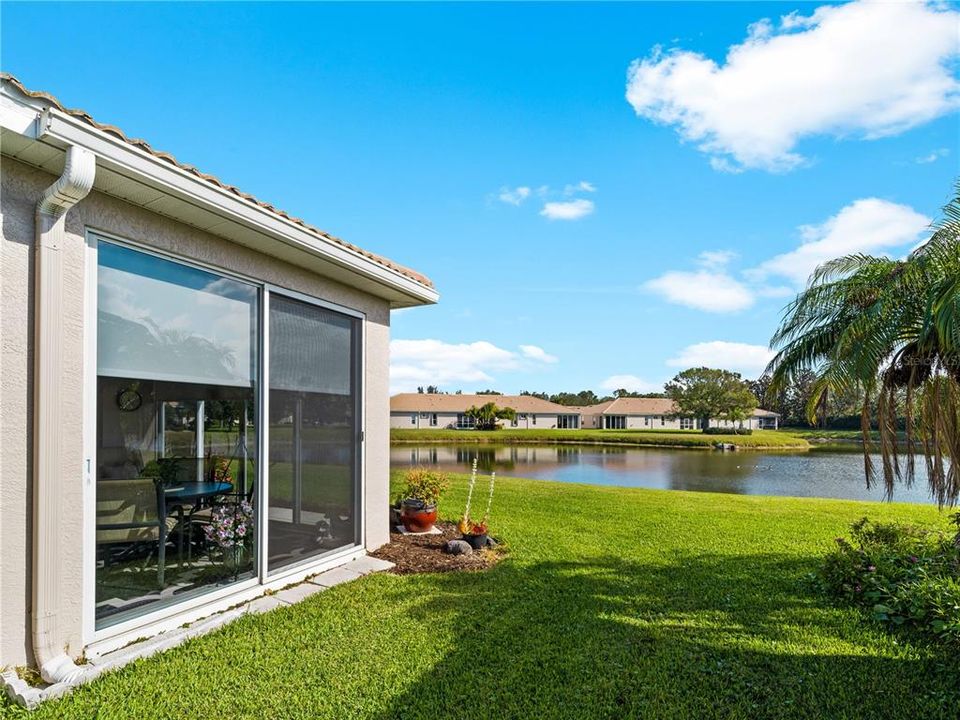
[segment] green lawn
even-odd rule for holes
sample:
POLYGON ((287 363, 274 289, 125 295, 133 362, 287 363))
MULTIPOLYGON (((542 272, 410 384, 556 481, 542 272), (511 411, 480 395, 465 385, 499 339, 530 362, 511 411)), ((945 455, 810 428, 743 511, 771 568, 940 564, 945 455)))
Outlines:
MULTIPOLYGON (((462 718, 862 718, 955 719, 960 705, 960 657, 955 653, 889 634, 855 609, 833 607, 804 581, 837 537, 860 515, 945 525, 945 518, 932 507, 596 487, 498 478, 492 524, 509 549, 508 557, 487 573, 408 576, 374 575, 313 597, 300 605, 241 620, 209 636, 131 666, 40 708, 35 718, 462 718)), ((463 502, 466 477, 457 475, 440 513, 453 518, 463 502)))
POLYGON ((754 431, 752 435, 706 435, 699 431, 633 430, 561 430, 557 429, 525 430, 504 429, 491 431, 435 429, 391 429, 391 443, 444 443, 557 444, 576 443, 595 444, 599 443, 650 446, 708 448, 718 442, 731 443, 746 449, 806 449, 810 447, 806 440, 788 433, 776 431, 754 431))
MULTIPOLYGON (((845 429, 841 430, 793 427, 781 428, 780 432, 793 436, 815 441, 846 441, 862 443, 862 432, 858 429, 845 429)), ((879 432, 874 429, 871 433, 871 437, 874 442, 879 441, 879 432)), ((897 434, 900 441, 905 440, 905 433, 900 430, 897 434)))

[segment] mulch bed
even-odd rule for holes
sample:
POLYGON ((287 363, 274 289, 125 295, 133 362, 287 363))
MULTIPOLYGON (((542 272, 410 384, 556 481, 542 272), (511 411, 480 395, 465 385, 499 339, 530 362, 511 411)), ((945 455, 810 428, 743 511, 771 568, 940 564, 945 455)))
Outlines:
POLYGON ((447 541, 461 539, 461 534, 454 523, 440 522, 435 525, 442 533, 434 535, 404 535, 392 530, 390 543, 370 553, 375 557, 395 563, 395 567, 390 571, 396 574, 409 574, 431 572, 476 571, 487 569, 498 562, 502 553, 496 550, 486 549, 467 555, 451 555, 444 552, 443 548, 447 541))

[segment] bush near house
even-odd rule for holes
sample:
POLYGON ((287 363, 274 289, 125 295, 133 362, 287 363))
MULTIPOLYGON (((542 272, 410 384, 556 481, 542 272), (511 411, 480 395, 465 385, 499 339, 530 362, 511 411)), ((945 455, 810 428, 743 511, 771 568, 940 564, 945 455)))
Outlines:
POLYGON ((751 435, 753 434, 753 430, 749 428, 730 428, 708 427, 703 429, 703 433, 707 435, 735 435, 740 436, 751 435))

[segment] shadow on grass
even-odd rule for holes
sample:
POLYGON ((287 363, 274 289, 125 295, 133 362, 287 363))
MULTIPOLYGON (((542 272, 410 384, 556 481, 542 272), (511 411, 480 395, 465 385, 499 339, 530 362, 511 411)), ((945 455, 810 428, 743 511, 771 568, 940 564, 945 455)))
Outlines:
MULTIPOLYGON (((831 608, 801 582, 811 566, 809 560, 783 556, 701 556, 676 558, 657 566, 610 558, 522 565, 507 560, 487 573, 433 576, 423 600, 410 612, 428 628, 433 617, 454 614, 454 648, 392 704, 384 718, 592 718, 596 717, 703 718, 957 718, 960 714, 960 661, 941 649, 899 643, 857 614, 831 608)), ((422 647, 429 653, 428 636, 422 647)))

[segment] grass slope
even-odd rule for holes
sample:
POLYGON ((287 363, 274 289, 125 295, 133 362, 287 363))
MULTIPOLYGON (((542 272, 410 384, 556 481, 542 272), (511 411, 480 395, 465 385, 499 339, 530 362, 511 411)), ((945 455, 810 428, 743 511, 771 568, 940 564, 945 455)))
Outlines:
POLYGON ((561 430, 557 429, 480 431, 437 429, 391 429, 391 443, 452 443, 461 444, 482 443, 515 444, 565 444, 569 443, 592 444, 621 444, 628 445, 697 448, 711 448, 716 442, 731 443, 745 449, 807 449, 811 446, 805 439, 777 431, 756 431, 751 435, 705 435, 699 431, 621 430, 561 430))
MULTIPOLYGON (((946 521, 933 507, 597 487, 499 478, 492 526, 511 554, 488 573, 368 577, 263 616, 245 618, 209 636, 128 667, 39 709, 34 718, 479 718, 812 718, 955 719, 960 705, 960 659, 953 653, 889 634, 854 609, 833 607, 804 582, 837 537, 860 515, 938 524, 946 521)), ((464 502, 466 477, 457 475, 440 513, 453 519, 464 502)))

